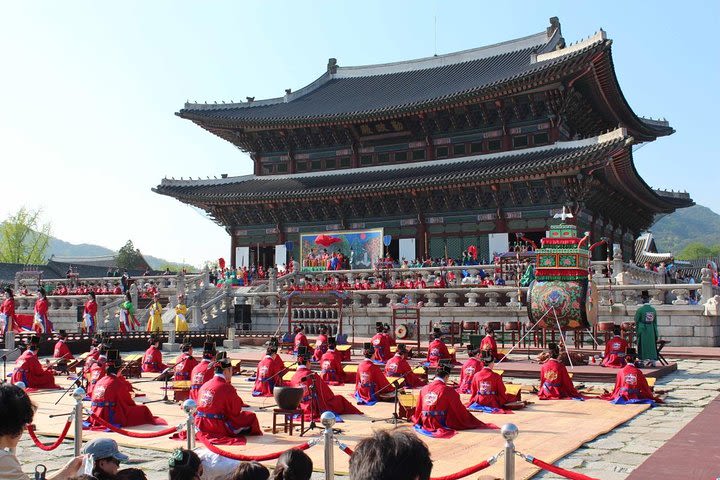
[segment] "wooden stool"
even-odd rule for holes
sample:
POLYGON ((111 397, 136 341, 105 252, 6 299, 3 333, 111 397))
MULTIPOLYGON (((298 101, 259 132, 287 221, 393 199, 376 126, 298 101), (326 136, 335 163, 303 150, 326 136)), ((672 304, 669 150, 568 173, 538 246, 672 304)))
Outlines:
MULTIPOLYGON (((510 322, 505 322, 504 326, 503 333, 510 332, 510 337, 511 345, 515 345, 516 341, 520 338, 521 327, 520 322, 514 321, 510 322)), ((503 334, 503 341, 502 346, 505 347, 505 337, 503 334)))
POLYGON ((633 322, 623 322, 621 325, 621 333, 622 337, 626 340, 629 346, 633 346, 636 342, 635 323, 633 322))
POLYGON ((304 415, 302 410, 298 409, 294 410, 290 410, 275 408, 273 411, 273 425, 272 430, 274 435, 277 431, 277 416, 283 416, 283 433, 288 433, 292 437, 294 427, 295 415, 299 415, 301 432, 304 430, 304 415))

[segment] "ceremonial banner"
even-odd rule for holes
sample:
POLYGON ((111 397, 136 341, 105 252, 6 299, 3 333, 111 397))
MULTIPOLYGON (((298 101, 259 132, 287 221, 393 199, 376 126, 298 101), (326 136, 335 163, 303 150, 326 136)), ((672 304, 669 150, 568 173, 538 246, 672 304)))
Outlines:
POLYGON ((333 259, 333 253, 340 253, 349 263, 351 269, 366 269, 373 268, 383 254, 383 228, 364 230, 319 232, 311 233, 304 233, 300 235, 300 261, 302 265, 302 270, 325 270, 333 259))

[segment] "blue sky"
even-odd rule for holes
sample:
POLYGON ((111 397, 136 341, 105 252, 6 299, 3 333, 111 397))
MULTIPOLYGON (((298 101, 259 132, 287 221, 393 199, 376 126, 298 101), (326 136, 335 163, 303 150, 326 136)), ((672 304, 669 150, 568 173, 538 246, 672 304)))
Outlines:
POLYGON ((321 75, 330 56, 343 66, 390 62, 477 47, 543 31, 550 16, 559 16, 567 42, 579 41, 602 27, 613 41, 613 56, 621 87, 630 105, 639 115, 667 118, 678 133, 643 147, 635 155, 637 168, 651 186, 689 191, 694 199, 720 213, 716 137, 716 107, 720 105, 720 53, 716 36, 720 22, 720 2, 539 2, 365 1, 361 2, 235 1, 127 1, 119 2, 18 1, 0 3, 0 95, 0 164, 2 168, 1 219, 24 205, 43 209, 56 237, 76 243, 95 243, 117 249, 129 238, 145 253, 195 264, 229 254, 229 239, 223 230, 190 207, 150 191, 164 176, 191 177, 251 174, 250 158, 228 143, 173 115, 187 99, 210 102, 281 96, 286 88, 298 89, 321 75))

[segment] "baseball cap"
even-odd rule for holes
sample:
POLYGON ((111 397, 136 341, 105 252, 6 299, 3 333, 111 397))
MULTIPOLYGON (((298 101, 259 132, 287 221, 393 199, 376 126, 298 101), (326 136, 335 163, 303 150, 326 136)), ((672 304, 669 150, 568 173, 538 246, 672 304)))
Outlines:
POLYGON ((99 438, 91 441, 86 444, 83 453, 92 455, 95 461, 109 458, 113 458, 121 462, 127 462, 130 458, 119 451, 117 443, 115 440, 107 438, 99 438))

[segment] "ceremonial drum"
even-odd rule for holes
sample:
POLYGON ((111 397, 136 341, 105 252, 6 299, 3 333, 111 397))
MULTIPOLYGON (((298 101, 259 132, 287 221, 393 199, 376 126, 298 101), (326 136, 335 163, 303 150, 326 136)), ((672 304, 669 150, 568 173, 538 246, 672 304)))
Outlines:
POLYGON ((278 386, 273 389, 273 395, 279 408, 286 410, 293 410, 297 409, 302 399, 304 389, 300 387, 284 387, 278 386))
POLYGON ((542 318, 539 327, 557 328, 558 324, 561 329, 573 329, 580 328, 587 329, 598 322, 598 288, 593 280, 576 280, 564 281, 556 280, 554 281, 534 281, 529 285, 527 306, 528 310, 528 316, 532 323, 536 323, 542 318))

